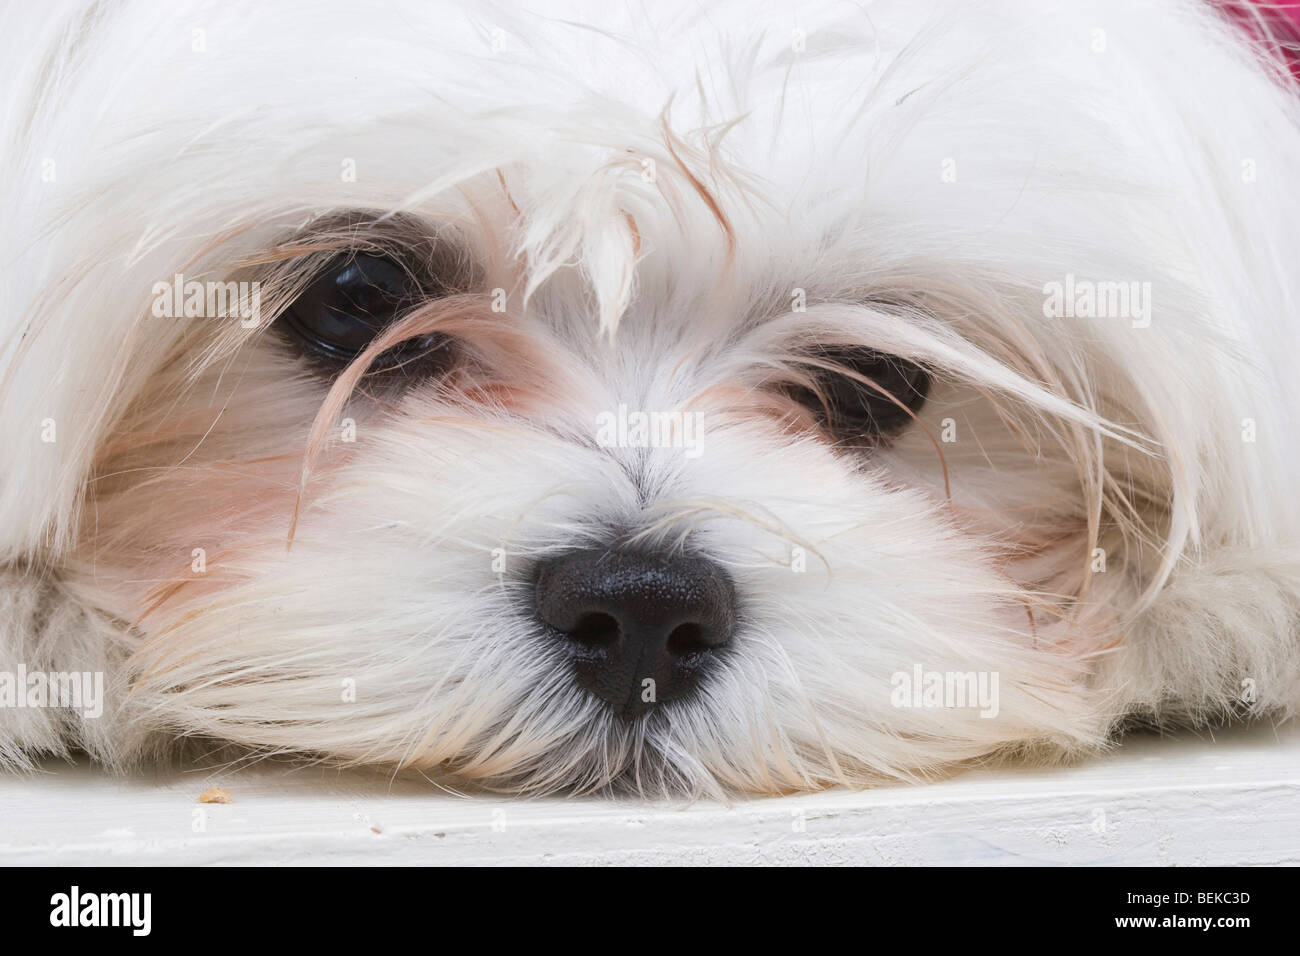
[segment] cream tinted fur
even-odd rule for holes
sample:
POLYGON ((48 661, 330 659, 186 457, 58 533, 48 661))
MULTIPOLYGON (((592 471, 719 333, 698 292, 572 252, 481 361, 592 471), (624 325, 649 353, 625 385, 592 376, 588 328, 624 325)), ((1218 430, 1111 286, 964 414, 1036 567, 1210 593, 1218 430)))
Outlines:
POLYGON ((1274 69, 1208 7, 1190 1, 889 3, 556 5, 550 15, 479 4, 59 4, 11 10, 0 42, 5 281, 0 286, 0 609, 0 669, 107 670, 110 712, 93 722, 58 711, 0 710, 0 765, 82 747, 114 769, 149 759, 184 736, 345 761, 447 769, 509 789, 628 786, 647 792, 777 791, 928 776, 989 755, 1062 756, 1101 748, 1127 716, 1194 723, 1239 714, 1288 717, 1300 700, 1300 537, 1295 253, 1300 249, 1300 113, 1274 69), (472 379, 336 391, 265 325, 151 316, 152 285, 180 273, 198 278, 271 277, 268 319, 303 276, 277 281, 267 253, 314 218, 342 210, 403 214, 433 230, 475 278, 460 313, 431 304, 409 327, 456 328, 476 361, 472 379), (744 624, 704 692, 628 727, 570 683, 565 662, 526 612, 535 559, 616 534, 705 552, 734 575, 744 624), (890 446, 844 455, 813 430, 780 423, 765 396, 814 343, 864 345, 924 363, 936 380, 918 426, 890 446), (595 446, 595 416, 622 403, 645 409, 695 408, 709 424, 704 454, 595 446), (1000 712, 892 706, 891 674, 925 669, 999 674, 1000 712), (1045 285, 1067 278, 1151 283, 1151 320, 1043 316, 1045 285), (356 421, 356 442, 338 441, 340 419, 356 421), (505 290, 505 313, 486 307, 491 289, 505 290))

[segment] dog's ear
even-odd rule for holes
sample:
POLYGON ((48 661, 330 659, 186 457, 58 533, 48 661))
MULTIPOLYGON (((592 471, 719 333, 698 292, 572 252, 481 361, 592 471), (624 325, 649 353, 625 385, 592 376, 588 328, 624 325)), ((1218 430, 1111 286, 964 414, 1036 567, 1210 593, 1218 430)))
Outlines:
MULTIPOLYGON (((30 289, 24 312, 5 315, 3 358, 0 370, 0 443, 7 449, 6 462, 0 474, 0 561, 10 561, 67 548, 89 470, 103 411, 112 403, 107 375, 114 350, 109 350, 107 322, 74 327, 72 310, 55 301, 55 290, 30 289)), ((103 312, 85 310, 81 314, 101 318, 103 312)))
MULTIPOLYGON (((216 191, 211 181, 222 177, 195 171, 195 160, 181 161, 184 113, 141 130, 132 125, 140 100, 128 94, 114 101, 96 80, 117 48, 114 30, 134 35, 129 19, 140 11, 73 4, 44 17, 18 10, 0 40, 0 61, 9 64, 1 110, 5 135, 0 143, 0 207, 5 210, 0 239, 0 565, 18 560, 55 560, 73 541, 95 453, 109 427, 185 329, 183 321, 151 317, 151 289, 184 269, 211 242, 219 227, 204 228, 194 210, 216 191), (164 145, 150 135, 166 128, 178 138, 164 145)), ((196 124, 210 122, 190 112, 196 124)))
POLYGON ((0 446, 6 450, 0 473, 0 564, 22 559, 56 560, 74 541, 94 457, 104 435, 175 343, 184 323, 150 315, 150 295, 160 271, 158 262, 130 262, 116 256, 97 262, 86 262, 86 249, 116 247, 67 224, 59 232, 70 237, 47 243, 40 258, 7 271, 8 301, 0 320, 0 446))

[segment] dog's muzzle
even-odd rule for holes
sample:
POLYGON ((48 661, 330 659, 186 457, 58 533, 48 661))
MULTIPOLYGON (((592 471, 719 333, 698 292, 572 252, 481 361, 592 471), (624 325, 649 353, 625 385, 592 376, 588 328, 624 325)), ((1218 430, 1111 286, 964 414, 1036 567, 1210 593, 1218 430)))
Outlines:
POLYGON ((627 720, 653 709, 656 704, 679 699, 693 692, 702 674, 713 662, 717 652, 730 642, 736 619, 735 590, 728 574, 715 563, 697 556, 664 557, 601 550, 576 551, 542 563, 536 583, 536 608, 539 618, 571 646, 577 683, 609 704, 627 720))

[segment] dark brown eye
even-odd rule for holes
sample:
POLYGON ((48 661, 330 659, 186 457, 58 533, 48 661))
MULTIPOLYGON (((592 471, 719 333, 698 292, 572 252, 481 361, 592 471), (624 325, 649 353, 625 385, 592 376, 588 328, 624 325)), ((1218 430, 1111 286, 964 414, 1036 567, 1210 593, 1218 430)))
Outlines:
POLYGON ((828 347, 809 354, 811 361, 807 370, 816 382, 816 390, 800 385, 786 385, 786 392, 810 410, 825 429, 841 442, 890 436, 904 429, 924 404, 930 385, 930 376, 919 365, 896 357, 864 349, 828 347), (858 376, 879 386, 887 395, 860 380, 858 376))
MULTIPOLYGON (((338 256, 327 264, 278 320, 280 328, 305 351, 316 357, 344 364, 356 357, 385 329, 438 291, 425 287, 408 268, 389 258, 366 254, 351 253, 338 256)), ((379 365, 393 365, 438 348, 443 344, 441 336, 431 335, 407 342, 385 354, 379 365)))

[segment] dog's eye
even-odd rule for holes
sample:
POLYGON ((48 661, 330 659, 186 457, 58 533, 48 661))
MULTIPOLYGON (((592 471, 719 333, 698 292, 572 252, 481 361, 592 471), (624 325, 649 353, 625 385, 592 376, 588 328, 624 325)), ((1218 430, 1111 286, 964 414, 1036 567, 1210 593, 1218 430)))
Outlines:
POLYGON ((808 368, 817 385, 815 390, 802 385, 787 386, 787 393, 812 411, 819 423, 839 441, 891 435, 901 431, 924 404, 930 385, 930 377, 922 367, 903 359, 864 349, 826 348, 809 355, 816 363, 808 368), (883 394, 856 376, 869 380, 889 394, 883 394))
MULTIPOLYGON (((348 362, 361 352, 386 328, 430 294, 407 268, 390 259, 366 254, 348 254, 337 258, 325 266, 280 318, 280 326, 303 348, 317 357, 342 362, 348 362)), ((403 344, 382 364, 389 364, 437 347, 441 336, 427 336, 403 344)))

